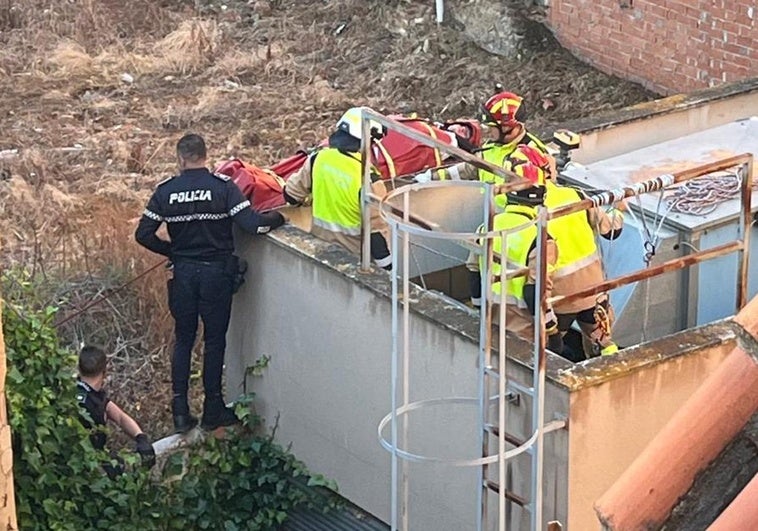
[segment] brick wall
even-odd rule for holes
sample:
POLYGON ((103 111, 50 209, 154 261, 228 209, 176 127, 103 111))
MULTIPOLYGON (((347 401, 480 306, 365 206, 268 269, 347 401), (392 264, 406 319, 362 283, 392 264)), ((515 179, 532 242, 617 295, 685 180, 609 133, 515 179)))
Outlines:
POLYGON ((560 42, 575 54, 603 71, 641 83, 652 90, 664 94, 679 93, 739 80, 758 75, 758 0, 550 0, 548 22, 560 42))

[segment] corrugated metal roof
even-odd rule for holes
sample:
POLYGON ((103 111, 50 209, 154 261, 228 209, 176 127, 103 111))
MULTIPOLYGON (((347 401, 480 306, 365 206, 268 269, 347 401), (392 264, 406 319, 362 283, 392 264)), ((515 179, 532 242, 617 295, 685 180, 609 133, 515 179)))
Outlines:
POLYGON ((390 528, 387 524, 344 500, 344 507, 332 510, 325 514, 317 510, 299 509, 292 512, 279 531, 385 531, 390 528))

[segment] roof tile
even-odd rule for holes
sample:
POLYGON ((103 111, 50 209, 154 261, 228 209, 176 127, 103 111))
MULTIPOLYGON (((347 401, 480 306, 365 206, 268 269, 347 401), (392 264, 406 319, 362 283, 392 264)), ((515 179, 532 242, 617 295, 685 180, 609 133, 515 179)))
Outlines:
POLYGON ((630 530, 659 528, 679 498, 690 488, 697 473, 707 466, 724 448, 743 427, 758 408, 758 363, 740 347, 734 349, 719 367, 686 402, 625 472, 597 502, 595 508, 602 523, 610 530, 630 530))

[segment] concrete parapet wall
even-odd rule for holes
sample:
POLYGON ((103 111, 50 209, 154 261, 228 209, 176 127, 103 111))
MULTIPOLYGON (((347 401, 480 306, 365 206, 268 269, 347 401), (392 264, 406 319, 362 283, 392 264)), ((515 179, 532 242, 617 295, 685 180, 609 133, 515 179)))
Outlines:
MULTIPOLYGON (((390 456, 377 441, 377 425, 390 412, 391 310, 389 275, 385 272, 360 273, 357 259, 291 226, 263 238, 241 237, 237 247, 250 264, 247 282, 235 299, 227 349, 227 392, 230 399, 247 390, 257 393, 256 408, 270 426, 277 422, 276 440, 287 446, 313 470, 337 480, 343 496, 387 522, 390 516, 390 456), (246 369, 263 356, 271 357, 261 376, 251 376, 246 369)), ((544 511, 545 520, 557 520, 577 531, 599 528, 591 504, 610 486, 735 344, 734 326, 727 320, 629 349, 616 357, 596 359, 574 366, 550 353, 547 368, 547 422, 557 416, 569 417, 568 429, 546 435, 544 511)), ((414 288, 411 292, 410 347, 410 400, 477 396, 478 318, 440 296, 414 288)), ((410 528, 418 531, 473 529, 477 513, 477 469, 415 462, 408 467, 410 528)), ((412 452, 452 459, 479 458, 479 428, 474 405, 441 405, 412 412, 406 443, 401 445, 412 452)), ((528 386, 531 377, 529 345, 516 340, 509 342, 508 377, 528 386)), ((530 433, 530 401, 526 397, 508 411, 508 433, 524 439, 530 433)), ((524 455, 509 465, 509 490, 528 499, 530 458, 524 455)), ((522 529, 529 515, 514 505, 509 528, 522 529)), ((496 507, 497 497, 489 495, 490 507, 496 507)))
POLYGON ((581 134, 581 147, 571 155, 575 162, 587 164, 610 158, 642 148, 750 117, 758 114, 758 76, 743 81, 710 89, 705 89, 686 94, 680 94, 628 107, 608 113, 565 123, 560 125, 581 134))
MULTIPOLYGON (((250 265, 247 282, 235 297, 227 351, 227 394, 230 399, 247 389, 256 392, 256 409, 271 425, 278 421, 276 437, 312 469, 336 480, 343 496, 385 521, 390 519, 390 454, 379 445, 376 426, 390 412, 391 324, 390 277, 385 271, 361 274, 355 258, 290 226, 262 239, 241 238, 238 248, 250 265), (246 375, 246 369, 262 356, 271 358, 261 377, 246 375)), ((477 359, 478 318, 432 293, 413 290, 411 323, 410 400, 478 396, 477 359)), ((478 468, 459 468, 433 463, 409 464, 409 528, 416 530, 474 529, 477 516, 478 468)), ((482 456, 476 403, 463 405, 448 404, 412 411, 405 448, 414 453, 450 459, 476 459, 482 456)), ((546 435, 546 477, 557 478, 545 491, 546 519, 565 519, 565 467, 567 440, 565 431, 546 435)), ((509 411, 509 431, 520 438, 530 433, 530 402, 523 400, 509 411)), ((525 455, 511 465, 511 490, 528 499, 529 458, 525 455)), ((560 385, 549 384, 546 401, 548 418, 567 414, 568 396, 560 385)), ((531 382, 531 373, 520 360, 508 363, 509 376, 528 386, 531 382)), ((518 508, 512 512, 513 529, 529 517, 518 508)), ((515 347, 520 356, 530 356, 529 347, 520 341, 515 347)), ((555 367, 567 368, 569 364, 555 358, 555 367)))

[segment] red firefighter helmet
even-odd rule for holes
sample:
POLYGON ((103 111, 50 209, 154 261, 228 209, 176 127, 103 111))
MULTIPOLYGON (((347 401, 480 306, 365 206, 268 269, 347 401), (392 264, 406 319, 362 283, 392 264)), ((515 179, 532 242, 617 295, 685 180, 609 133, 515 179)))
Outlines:
POLYGON ((538 150, 526 145, 520 145, 505 161, 504 168, 531 182, 533 186, 527 189, 509 192, 509 202, 533 205, 538 205, 544 203, 545 185, 549 171, 549 163, 546 157, 538 150))
POLYGON ((540 168, 546 172, 550 172, 550 161, 544 152, 536 148, 526 144, 519 144, 515 150, 508 157, 512 164, 528 162, 540 168))
POLYGON ((480 121, 486 125, 493 126, 498 126, 505 129, 510 129, 520 122, 523 122, 525 118, 525 107, 523 103, 523 98, 511 92, 499 92, 491 97, 482 107, 480 121))

